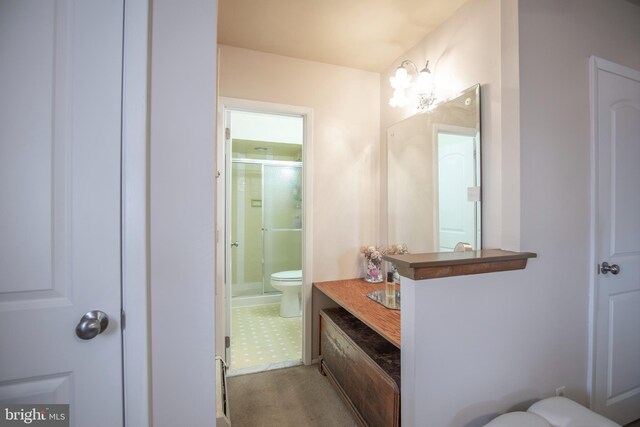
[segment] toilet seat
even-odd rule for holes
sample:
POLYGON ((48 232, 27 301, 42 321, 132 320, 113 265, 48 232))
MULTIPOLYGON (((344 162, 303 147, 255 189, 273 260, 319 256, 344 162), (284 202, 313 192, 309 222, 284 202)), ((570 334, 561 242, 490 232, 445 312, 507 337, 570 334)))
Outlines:
POLYGON ((280 282, 287 282, 302 281, 302 270, 291 270, 289 271, 283 271, 274 273, 270 276, 272 280, 276 280, 280 282))

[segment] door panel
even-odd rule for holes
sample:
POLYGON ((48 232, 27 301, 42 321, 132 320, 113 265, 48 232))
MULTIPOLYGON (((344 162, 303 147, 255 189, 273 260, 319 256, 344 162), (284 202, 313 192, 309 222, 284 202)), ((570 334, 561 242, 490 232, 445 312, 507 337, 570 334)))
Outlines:
POLYGON ((638 189, 640 178, 640 73, 605 61, 597 60, 598 66, 605 68, 595 70, 595 105, 597 200, 596 249, 597 262, 619 265, 619 274, 600 272, 596 277, 594 357, 594 371, 593 406, 595 410, 623 425, 640 418, 640 193, 638 189))
MULTIPOLYGON (((66 92, 63 78, 54 78, 65 74, 66 63, 54 62, 57 49, 59 57, 65 54, 66 34, 59 28, 69 6, 65 4, 44 3, 32 11, 17 2, 1 2, 0 7, 0 44, 1 64, 0 92, 3 96, 0 124, 0 161, 3 165, 0 169, 0 218, 0 234, 5 242, 0 247, 0 300, 5 308, 10 301, 30 301, 64 296, 60 280, 54 280, 55 272, 59 277, 65 273, 64 269, 52 269, 56 260, 64 266, 64 259, 53 260, 53 245, 65 237, 64 222, 58 228, 56 237, 52 232, 52 202, 64 200, 64 195, 59 193, 53 201, 52 174, 63 169, 64 154, 52 159, 53 152, 65 153, 65 140, 54 137, 65 132, 63 120, 53 121, 54 88, 59 89, 57 100, 64 104, 66 92), (18 39, 23 47, 19 50, 13 45, 18 39), (31 66, 29 72, 25 73, 25 64, 31 66)), ((63 193, 65 188, 64 175, 58 174, 56 182, 63 193)), ((58 210, 65 205, 61 202, 58 210)))
POLYGON ((640 323, 640 291, 631 291, 609 296, 609 322, 611 327, 608 344, 608 353, 609 357, 607 369, 611 374, 607 383, 607 399, 609 404, 625 398, 629 394, 637 394, 640 383, 640 370, 637 363, 640 359, 640 337, 636 336, 640 323))
POLYGON ((12 383, 5 384, 0 386, 0 400, 4 403, 27 404, 40 404, 45 402, 68 403, 70 398, 71 378, 70 372, 49 377, 32 379, 26 379, 12 383))
POLYGON ((637 197, 640 180, 640 142, 640 105, 630 105, 625 98, 610 107, 611 127, 611 171, 612 179, 610 184, 611 194, 610 208, 611 230, 610 256, 640 255, 640 222, 636 216, 630 216, 629 212, 640 213, 640 197, 637 197))
POLYGON ((17 403, 70 404, 72 425, 122 425, 122 351, 119 319, 121 307, 120 212, 121 99, 123 5, 121 0, 97 1, 73 1, 5 0, 0 3, 0 105, 0 280, 0 341, 7 344, 0 348, 0 401, 17 403), (109 328, 94 339, 85 341, 75 336, 75 327, 84 313, 98 308, 110 316, 109 328))

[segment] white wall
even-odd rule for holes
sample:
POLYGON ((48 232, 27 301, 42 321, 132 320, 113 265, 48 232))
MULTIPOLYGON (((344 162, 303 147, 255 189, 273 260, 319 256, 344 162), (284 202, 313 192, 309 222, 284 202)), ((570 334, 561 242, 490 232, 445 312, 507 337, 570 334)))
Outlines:
MULTIPOLYGON (((485 192, 502 191, 502 196, 483 201, 485 216, 503 212, 521 212, 518 219, 485 222, 483 231, 492 245, 538 252, 538 258, 530 261, 526 270, 416 282, 403 281, 404 301, 413 301, 402 309, 403 368, 403 425, 481 426, 498 413, 525 407, 533 400, 554 395, 556 387, 566 386, 567 396, 587 405, 589 262, 589 167, 590 157, 588 59, 593 54, 640 70, 640 8, 622 0, 520 0, 516 9, 510 0, 502 0, 500 8, 482 8, 485 13, 502 13, 501 20, 492 22, 506 34, 513 34, 513 21, 519 21, 519 65, 514 65, 513 56, 517 51, 508 39, 493 48, 502 54, 502 72, 520 70, 519 78, 503 74, 502 103, 502 123, 489 112, 492 130, 498 122, 503 135, 512 135, 498 142, 497 162, 488 171, 486 156, 483 162, 485 183, 495 181, 485 192), (507 106, 519 98, 512 91, 519 80, 520 119, 511 125, 503 121, 514 115, 507 106), (513 194, 519 206, 509 208, 515 201, 507 194, 513 194), (512 140, 519 126, 520 140, 512 140), (518 192, 510 182, 520 182, 518 192)), ((482 5, 485 0, 473 0, 458 13, 482 5)), ((448 28, 453 35, 464 28, 448 28)))
POLYGON ((214 368, 214 190, 216 85, 216 1, 189 0, 178 2, 167 0, 154 0, 152 11, 150 123, 150 199, 149 203, 151 332, 152 418, 155 427, 183 425, 196 426, 212 425, 215 419, 214 368))
POLYGON ((231 111, 231 121, 233 124, 233 139, 240 139, 258 141, 294 144, 302 145, 304 132, 304 122, 299 117, 284 115, 263 114, 255 112, 237 111, 231 111))
POLYGON ((313 233, 313 281, 319 281, 359 277, 361 273, 359 246, 377 243, 379 190, 378 128, 379 118, 379 74, 369 72, 220 45, 219 96, 309 107, 313 108, 313 152, 311 156, 314 174, 313 189, 314 228, 313 233))

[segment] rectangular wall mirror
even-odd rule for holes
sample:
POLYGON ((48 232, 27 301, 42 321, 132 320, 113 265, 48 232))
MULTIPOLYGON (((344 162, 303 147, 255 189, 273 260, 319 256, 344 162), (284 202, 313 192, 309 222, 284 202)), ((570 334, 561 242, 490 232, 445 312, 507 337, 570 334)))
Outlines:
POLYGON ((388 153, 388 243, 406 243, 410 252, 415 253, 452 251, 459 242, 468 243, 473 250, 481 249, 481 228, 480 85, 475 85, 427 112, 419 113, 391 126, 387 131, 388 153))

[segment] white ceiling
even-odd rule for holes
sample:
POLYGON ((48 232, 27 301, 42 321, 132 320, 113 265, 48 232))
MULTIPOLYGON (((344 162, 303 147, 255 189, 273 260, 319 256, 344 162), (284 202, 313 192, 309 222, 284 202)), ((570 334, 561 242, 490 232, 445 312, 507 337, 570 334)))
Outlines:
POLYGON ((466 0, 219 0, 218 40, 220 44, 377 72, 383 71, 397 58, 416 44, 428 33, 452 15, 466 0))

